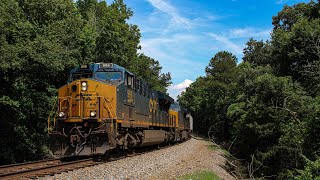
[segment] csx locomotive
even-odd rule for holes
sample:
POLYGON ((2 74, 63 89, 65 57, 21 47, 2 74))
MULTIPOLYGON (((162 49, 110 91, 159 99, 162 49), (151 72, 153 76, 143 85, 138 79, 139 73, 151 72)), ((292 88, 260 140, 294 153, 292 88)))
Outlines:
POLYGON ((54 155, 61 157, 76 156, 104 155, 114 149, 128 149, 185 140, 189 138, 191 133, 189 118, 187 118, 187 112, 182 108, 170 97, 164 93, 153 90, 149 88, 148 84, 123 67, 110 63, 96 63, 88 65, 82 65, 71 70, 68 84, 67 84, 58 89, 58 99, 53 107, 48 120, 48 130, 50 138, 50 147, 54 155))

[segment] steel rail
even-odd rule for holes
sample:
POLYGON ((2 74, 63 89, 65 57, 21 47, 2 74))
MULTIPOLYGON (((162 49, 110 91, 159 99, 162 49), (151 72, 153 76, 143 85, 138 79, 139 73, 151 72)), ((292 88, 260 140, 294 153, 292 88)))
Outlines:
POLYGON ((25 165, 34 164, 45 162, 55 161, 56 160, 61 160, 59 159, 46 159, 42 160, 29 162, 20 163, 12 164, 4 165, 0 166, 0 171, 4 170, 3 169, 12 167, 21 166, 25 165))
POLYGON ((99 162, 94 162, 92 157, 88 159, 79 160, 75 161, 67 162, 51 165, 40 167, 39 167, 12 172, 1 174, 0 173, 0 178, 3 179, 13 179, 25 177, 35 177, 39 176, 55 174, 55 173, 62 172, 79 168, 86 166, 90 166, 92 165, 99 164, 99 162))

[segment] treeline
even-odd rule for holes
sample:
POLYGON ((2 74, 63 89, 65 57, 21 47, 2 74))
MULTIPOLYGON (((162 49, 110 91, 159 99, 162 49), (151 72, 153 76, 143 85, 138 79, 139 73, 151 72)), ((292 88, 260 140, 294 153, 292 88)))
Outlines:
POLYGON ((309 3, 300 3, 293 6, 286 6, 274 17, 272 22, 274 27, 272 32, 270 41, 260 41, 251 39, 247 42, 242 63, 237 65, 237 58, 229 52, 218 52, 210 61, 206 69, 206 76, 198 78, 179 98, 179 102, 190 110, 194 118, 194 128, 196 132, 207 135, 210 126, 216 141, 221 143, 247 167, 250 177, 262 177, 268 179, 311 179, 320 178, 320 37, 320 4, 313 2, 309 3))
POLYGON ((0 0, 0 7, 0 125, 0 142, 1 146, 0 157, 0 164, 5 164, 40 159, 48 152, 46 129, 48 116, 59 87, 67 83, 68 72, 77 65, 93 62, 112 62, 130 69, 134 73, 148 81, 153 89, 165 92, 171 81, 170 73, 162 74, 159 62, 143 54, 138 53, 141 33, 136 25, 128 24, 127 21, 134 13, 126 6, 122 0, 116 0, 109 4, 104 1, 92 0, 79 0, 75 2, 71 0, 0 0))

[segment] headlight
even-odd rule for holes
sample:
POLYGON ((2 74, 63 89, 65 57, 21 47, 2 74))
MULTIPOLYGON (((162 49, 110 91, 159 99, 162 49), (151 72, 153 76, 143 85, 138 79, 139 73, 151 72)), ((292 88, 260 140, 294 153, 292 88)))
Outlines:
POLYGON ((82 82, 81 85, 82 87, 80 88, 84 91, 88 90, 87 89, 87 82, 82 82))
POLYGON ((95 117, 96 115, 96 111, 90 111, 90 115, 91 117, 95 117))
POLYGON ((58 116, 61 118, 65 116, 65 113, 63 112, 59 112, 58 116))

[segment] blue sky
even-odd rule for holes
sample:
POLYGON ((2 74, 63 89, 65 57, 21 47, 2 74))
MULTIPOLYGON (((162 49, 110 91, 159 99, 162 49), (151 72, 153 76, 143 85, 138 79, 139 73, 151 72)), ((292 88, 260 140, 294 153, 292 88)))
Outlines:
POLYGON ((173 84, 168 89, 169 94, 174 98, 199 76, 203 76, 205 68, 216 52, 224 50, 232 52, 238 59, 240 63, 243 56, 242 51, 246 43, 251 37, 258 40, 265 40, 270 39, 270 33, 272 29, 272 16, 276 15, 282 8, 284 4, 291 5, 301 2, 309 2, 309 0, 263 0, 259 1, 253 0, 171 0, 124 0, 127 5, 134 13, 133 17, 129 20, 129 23, 138 25, 142 36, 140 43, 142 47, 141 52, 159 61, 163 68, 163 72, 171 72, 172 80, 173 84))

